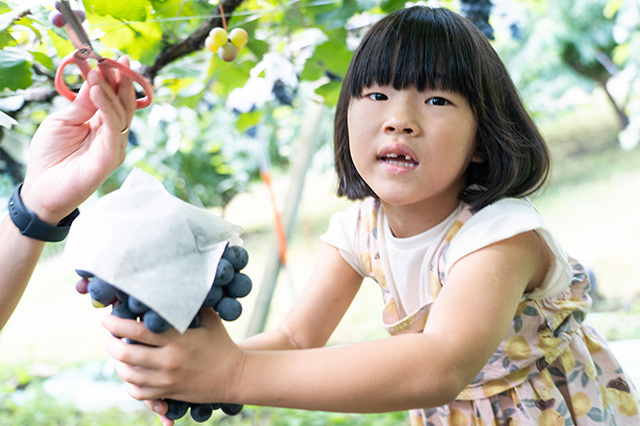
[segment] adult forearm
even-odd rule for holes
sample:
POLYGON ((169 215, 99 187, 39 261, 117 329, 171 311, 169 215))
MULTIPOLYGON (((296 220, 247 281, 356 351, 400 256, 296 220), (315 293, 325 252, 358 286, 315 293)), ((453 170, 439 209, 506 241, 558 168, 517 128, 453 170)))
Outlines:
POLYGON ((22 235, 7 215, 0 224, 0 330, 5 324, 22 296, 41 254, 45 243, 22 235))
POLYGON ((250 404, 328 411, 349 412, 385 412, 403 410, 411 408, 439 406, 452 400, 464 386, 451 363, 441 354, 436 354, 435 348, 443 346, 441 342, 424 335, 416 334, 345 346, 303 350, 281 351, 247 351, 232 394, 233 400, 250 404))

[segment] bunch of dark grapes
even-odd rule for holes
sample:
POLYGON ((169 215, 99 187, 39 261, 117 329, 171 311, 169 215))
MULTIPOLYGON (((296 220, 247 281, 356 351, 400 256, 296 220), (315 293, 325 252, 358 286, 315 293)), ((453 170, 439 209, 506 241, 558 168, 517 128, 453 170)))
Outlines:
POLYGON ((461 11, 464 16, 476 25, 487 38, 494 41, 494 30, 489 21, 492 5, 491 0, 461 0, 461 11))
MULTIPOLYGON (((55 1, 55 10, 52 10, 49 15, 49 19, 52 24, 58 27, 63 27, 66 23, 61 11, 60 1, 55 1)), ((79 22, 83 22, 86 18, 86 14, 81 10, 72 10, 78 19, 79 22)))
MULTIPOLYGON (((234 321, 242 314, 242 305, 237 299, 247 296, 252 288, 252 282, 250 278, 240 271, 248 264, 248 252, 241 246, 228 245, 225 249, 217 267, 215 278, 202 306, 213 308, 221 318, 227 321, 234 321)), ((119 289, 88 271, 76 270, 81 279, 76 285, 77 291, 83 294, 89 294, 95 307, 113 306, 111 314, 126 319, 141 320, 148 330, 154 333, 163 333, 171 327, 170 323, 152 309, 136 298, 119 289)), ((193 419, 198 422, 204 422, 210 418, 214 410, 221 409, 226 415, 236 415, 243 409, 243 404, 210 403, 204 404, 166 399, 169 408, 164 417, 175 420, 184 416, 189 409, 193 419)), ((200 324, 200 319, 197 313, 188 328, 197 328, 200 324)), ((135 341, 126 340, 132 344, 139 344, 135 341)))

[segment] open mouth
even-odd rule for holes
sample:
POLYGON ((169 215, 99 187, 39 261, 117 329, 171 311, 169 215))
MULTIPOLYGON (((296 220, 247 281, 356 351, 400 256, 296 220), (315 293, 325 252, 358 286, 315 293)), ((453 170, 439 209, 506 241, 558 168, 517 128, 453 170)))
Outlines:
POLYGON ((396 166, 408 168, 413 168, 418 166, 418 162, 413 159, 410 155, 406 155, 393 153, 388 153, 378 158, 379 160, 388 164, 396 166))

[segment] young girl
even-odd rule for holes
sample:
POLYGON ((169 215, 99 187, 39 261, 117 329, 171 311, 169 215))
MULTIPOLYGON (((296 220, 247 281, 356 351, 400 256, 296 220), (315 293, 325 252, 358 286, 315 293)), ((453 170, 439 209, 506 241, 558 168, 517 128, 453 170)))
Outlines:
POLYGON ((131 395, 148 403, 162 415, 167 407, 158 397, 198 402, 224 402, 346 412, 382 412, 410 409, 412 424, 436 425, 497 424, 545 425, 640 424, 637 393, 608 348, 603 338, 583 322, 590 305, 585 269, 566 255, 526 197, 544 183, 550 162, 546 145, 524 108, 502 62, 483 35, 465 19, 446 9, 414 7, 388 15, 368 32, 354 56, 344 82, 335 118, 335 154, 340 194, 357 201, 351 208, 335 215, 323 239, 325 243, 309 285, 277 331, 263 333, 238 344, 233 343, 213 310, 202 312, 202 327, 181 335, 174 331, 158 335, 149 333, 143 325, 109 316, 103 322, 112 333, 156 346, 131 345, 111 336, 107 350, 119 361, 117 368, 131 395), (360 288, 363 277, 372 277, 380 285, 386 305, 381 318, 391 338, 337 347, 323 347, 360 288))

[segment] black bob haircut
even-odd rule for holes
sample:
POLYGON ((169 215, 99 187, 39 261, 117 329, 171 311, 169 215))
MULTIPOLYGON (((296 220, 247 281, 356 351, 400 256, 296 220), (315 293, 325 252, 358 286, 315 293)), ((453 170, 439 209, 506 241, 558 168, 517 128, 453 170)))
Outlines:
POLYGON ((391 86, 397 90, 415 88, 419 91, 433 89, 456 92, 466 97, 477 122, 476 151, 483 160, 478 163, 472 162, 466 172, 466 185, 458 197, 476 211, 504 197, 524 197, 536 191, 543 185, 549 174, 550 158, 546 143, 525 108, 505 66, 486 38, 474 24, 451 10, 424 6, 415 6, 392 13, 375 24, 366 34, 351 60, 337 104, 334 127, 334 144, 335 164, 338 177, 338 195, 354 200, 377 196, 357 172, 350 155, 347 121, 348 109, 352 99, 361 98, 363 89, 374 84, 391 86))

